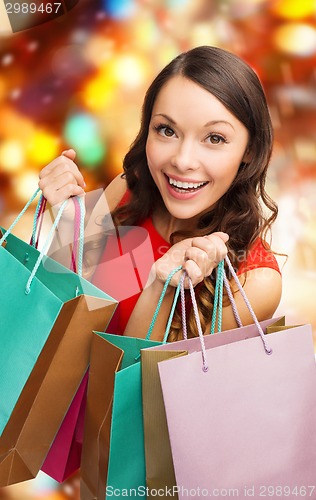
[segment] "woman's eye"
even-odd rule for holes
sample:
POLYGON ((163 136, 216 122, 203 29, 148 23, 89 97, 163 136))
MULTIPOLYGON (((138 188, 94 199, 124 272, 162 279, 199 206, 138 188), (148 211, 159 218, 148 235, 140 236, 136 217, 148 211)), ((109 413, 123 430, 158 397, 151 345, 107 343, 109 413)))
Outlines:
POLYGON ((218 134, 212 134, 208 136, 209 142, 212 144, 219 144, 227 141, 225 141, 224 137, 218 134))
POLYGON ((174 135, 174 131, 170 127, 163 125, 159 125, 161 126, 156 127, 157 132, 163 136, 168 137, 172 137, 174 135))

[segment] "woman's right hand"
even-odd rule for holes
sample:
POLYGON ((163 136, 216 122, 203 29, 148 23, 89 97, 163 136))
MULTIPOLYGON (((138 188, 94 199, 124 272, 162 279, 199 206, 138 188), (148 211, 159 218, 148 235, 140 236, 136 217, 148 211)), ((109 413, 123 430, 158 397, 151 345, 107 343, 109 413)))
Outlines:
MULTIPOLYGON (((228 250, 226 244, 229 238, 228 234, 221 232, 215 232, 207 236, 188 238, 181 241, 173 245, 161 258, 156 261, 152 271, 152 277, 163 284, 172 270, 181 265, 191 279, 194 286, 206 277, 210 275, 213 270, 227 254, 228 250)), ((170 286, 177 286, 180 274, 176 273, 170 282, 170 286)), ((184 283, 186 289, 189 285, 186 279, 184 283)))
POLYGON ((39 172, 39 181, 38 185, 47 201, 52 206, 57 205, 73 196, 83 195, 84 193, 85 183, 83 177, 74 161, 76 153, 73 149, 70 149, 65 151, 59 156, 52 161, 39 172))

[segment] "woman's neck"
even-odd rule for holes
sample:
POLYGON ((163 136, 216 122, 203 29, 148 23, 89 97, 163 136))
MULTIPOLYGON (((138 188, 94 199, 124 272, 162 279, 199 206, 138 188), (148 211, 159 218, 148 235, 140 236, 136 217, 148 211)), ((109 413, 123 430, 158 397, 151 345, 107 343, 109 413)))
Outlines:
POLYGON ((194 231, 197 226, 197 219, 178 219, 174 217, 163 207, 158 207, 152 215, 152 221, 154 226, 156 230, 166 241, 170 241, 170 236, 175 232, 180 231, 194 231))

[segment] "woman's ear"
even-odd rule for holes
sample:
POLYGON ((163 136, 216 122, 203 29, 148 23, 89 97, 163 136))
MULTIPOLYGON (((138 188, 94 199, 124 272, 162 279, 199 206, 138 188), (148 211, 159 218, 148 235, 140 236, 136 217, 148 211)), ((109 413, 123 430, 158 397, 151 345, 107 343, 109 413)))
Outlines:
POLYGON ((242 164, 246 164, 250 162, 252 159, 252 153, 249 145, 246 150, 242 159, 242 164))

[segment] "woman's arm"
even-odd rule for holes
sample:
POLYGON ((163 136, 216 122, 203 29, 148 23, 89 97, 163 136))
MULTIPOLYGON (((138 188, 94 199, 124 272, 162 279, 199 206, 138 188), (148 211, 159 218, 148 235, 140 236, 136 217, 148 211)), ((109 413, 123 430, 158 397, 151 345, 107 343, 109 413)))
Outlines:
MULTIPOLYGON (((194 285, 202 281, 204 277, 209 275, 219 262, 224 258, 227 253, 226 243, 228 239, 227 234, 218 232, 208 236, 195 238, 189 238, 175 244, 168 250, 164 256, 157 260, 152 269, 147 284, 139 298, 127 324, 124 335, 139 337, 143 339, 146 335, 164 285, 170 272, 181 265, 190 277, 194 285)), ((162 340, 168 318, 170 311, 175 289, 178 283, 180 275, 180 271, 173 276, 168 287, 154 328, 150 338, 153 340, 162 340)), ((188 288, 188 284, 185 280, 184 286, 188 288)))
MULTIPOLYGON (((86 211, 85 242, 100 239, 104 229, 101 224, 103 217, 113 211, 123 196, 126 190, 126 181, 119 175, 109 184, 105 190, 99 189, 89 193, 84 192, 85 183, 82 175, 75 162, 75 151, 71 149, 65 152, 51 162, 40 172, 39 186, 48 202, 49 206, 44 222, 44 227, 50 228, 62 202, 69 200, 49 249, 49 253, 54 259, 68 267, 70 266, 74 226, 74 216, 75 210, 71 198, 78 195, 84 197, 86 211)), ((91 270, 97 263, 101 249, 89 253, 89 270, 85 269, 85 277, 92 275, 91 270)), ((43 230, 42 240, 48 230, 43 230)), ((108 225, 113 225, 109 216, 108 225)))
MULTIPOLYGON (((282 291, 282 279, 280 273, 274 269, 266 267, 262 267, 249 271, 245 274, 241 274, 239 278, 242 284, 244 284, 243 288, 250 303, 259 321, 262 321, 272 317, 280 302, 282 291)), ((238 312, 242 322, 245 325, 253 323, 253 319, 235 282, 232 279, 231 283, 238 312)), ((229 305, 223 307, 222 329, 225 330, 236 328, 237 326, 231 306, 229 305)))

